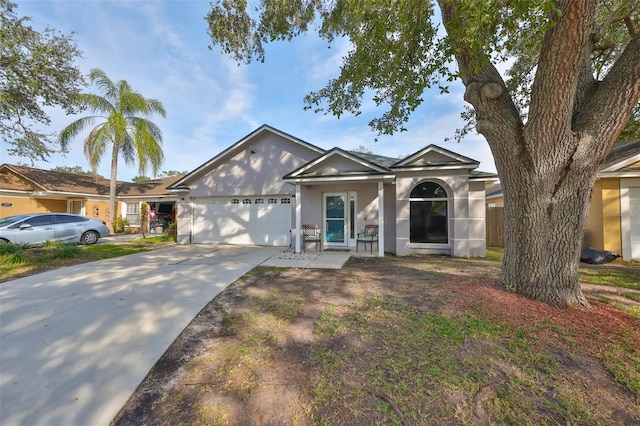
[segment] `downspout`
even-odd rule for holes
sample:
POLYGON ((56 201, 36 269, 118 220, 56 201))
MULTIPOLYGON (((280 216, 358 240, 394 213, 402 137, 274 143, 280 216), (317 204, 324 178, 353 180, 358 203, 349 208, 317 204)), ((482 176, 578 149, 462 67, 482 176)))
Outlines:
POLYGON ((384 185, 381 180, 378 184, 378 224, 379 228, 378 237, 378 257, 384 257, 384 237, 385 233, 384 218, 384 185))
POLYGON ((301 253, 301 188, 300 184, 296 184, 296 195, 295 197, 296 201, 295 224, 296 235, 295 236, 296 241, 295 246, 295 253, 301 253))

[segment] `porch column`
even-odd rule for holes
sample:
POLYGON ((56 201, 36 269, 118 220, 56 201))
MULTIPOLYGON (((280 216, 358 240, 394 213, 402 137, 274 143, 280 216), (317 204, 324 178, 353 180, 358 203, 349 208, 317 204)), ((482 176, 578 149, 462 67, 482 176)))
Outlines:
POLYGON ((295 222, 295 253, 301 253, 301 188, 300 184, 296 184, 296 192, 295 197, 296 201, 295 222))
POLYGON ((378 220, 379 224, 378 245, 378 257, 384 257, 384 237, 385 233, 384 220, 384 195, 383 182, 378 182, 378 220))

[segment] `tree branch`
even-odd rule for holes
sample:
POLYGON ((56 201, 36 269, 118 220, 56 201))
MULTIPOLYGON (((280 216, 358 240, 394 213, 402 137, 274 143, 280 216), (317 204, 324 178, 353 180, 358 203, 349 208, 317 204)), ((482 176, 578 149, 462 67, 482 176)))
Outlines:
MULTIPOLYGON (((571 131, 570 127, 571 119, 574 113, 574 102, 577 92, 581 74, 584 69, 585 53, 595 21, 597 6, 597 0, 576 1, 570 0, 564 0, 558 3, 562 11, 562 16, 553 18, 555 25, 550 25, 544 38, 534 82, 531 91, 531 98, 528 123, 525 131, 534 134, 542 132, 550 132, 554 134, 567 134, 571 131), (552 123, 547 120, 548 116, 558 117, 552 123)), ((551 147, 537 147, 546 150, 551 147)))
POLYGON ((618 46, 617 45, 616 43, 605 43, 607 44, 599 45, 594 45, 594 48, 593 46, 592 51, 601 51, 614 49, 618 46))
MULTIPOLYGON (((623 129, 640 99, 640 35, 636 35, 628 44, 605 78, 598 84, 592 95, 581 111, 574 119, 573 131, 589 134, 597 140, 614 141, 623 129)), ((610 148, 610 144, 602 144, 591 154, 603 159, 610 148)))
POLYGON ((624 21, 631 37, 635 37, 636 33, 635 27, 631 17, 638 9, 637 7, 633 7, 629 10, 625 10, 628 6, 624 1, 617 10, 611 14, 610 18, 606 20, 603 24, 598 27, 596 31, 592 34, 591 38, 594 44, 600 41, 611 25, 617 22, 624 21))
POLYGON ((638 34, 634 24, 629 13, 629 15, 624 18, 625 25, 627 26, 628 31, 631 36, 632 37, 636 37, 638 34))
MULTIPOLYGON (((489 143, 496 159, 496 165, 499 172, 503 166, 500 162, 504 159, 520 157, 526 150, 521 142, 522 120, 502 77, 496 68, 490 62, 485 52, 479 48, 472 49, 469 45, 462 42, 456 44, 456 39, 452 37, 452 41, 462 80, 466 87, 464 99, 474 107, 476 115, 476 130, 484 135, 489 143), (505 155, 495 155, 499 151, 505 155), (483 67, 477 64, 483 62, 483 67)), ((457 1, 439 0, 443 23, 449 34, 453 33, 451 26, 455 21, 460 19, 457 1)))

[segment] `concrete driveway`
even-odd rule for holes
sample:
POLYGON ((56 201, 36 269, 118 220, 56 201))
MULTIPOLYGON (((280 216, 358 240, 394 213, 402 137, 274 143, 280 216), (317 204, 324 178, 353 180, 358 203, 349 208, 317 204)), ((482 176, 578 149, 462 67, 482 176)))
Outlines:
POLYGON ((260 263, 280 252, 282 248, 215 246, 180 246, 64 268, 0 284, 0 423, 4 426, 25 425, 106 425, 110 422, 154 364, 185 327, 207 303, 228 285, 260 263))

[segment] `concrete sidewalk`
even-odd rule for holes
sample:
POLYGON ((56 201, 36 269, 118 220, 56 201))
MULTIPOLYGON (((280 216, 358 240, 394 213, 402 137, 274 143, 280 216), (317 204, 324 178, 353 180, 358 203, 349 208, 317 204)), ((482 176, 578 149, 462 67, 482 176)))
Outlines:
POLYGON ((108 425, 150 369, 179 334, 206 304, 228 285, 256 266, 282 252, 282 248, 191 245, 174 247, 54 270, 0 284, 0 423, 4 426, 88 425, 93 426, 108 425))
POLYGON ((297 268, 320 269, 341 269, 349 258, 356 253, 347 252, 336 252, 326 251, 320 252, 294 253, 289 249, 275 255, 263 262, 260 266, 275 267, 288 267, 297 268))

